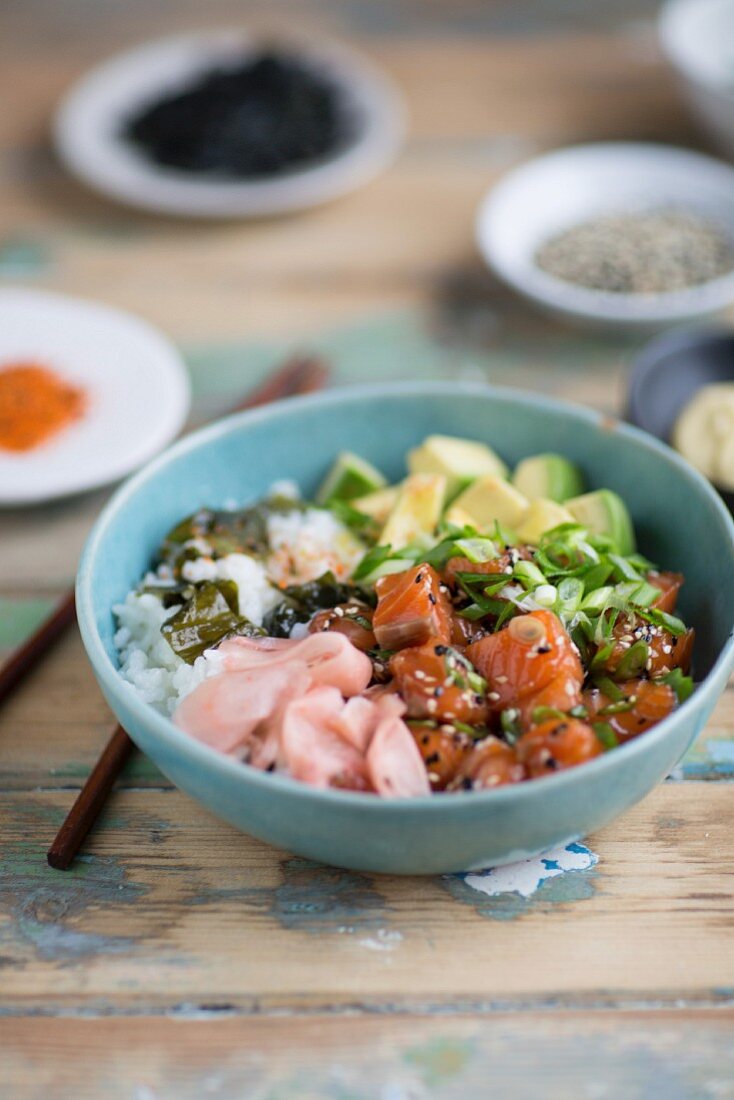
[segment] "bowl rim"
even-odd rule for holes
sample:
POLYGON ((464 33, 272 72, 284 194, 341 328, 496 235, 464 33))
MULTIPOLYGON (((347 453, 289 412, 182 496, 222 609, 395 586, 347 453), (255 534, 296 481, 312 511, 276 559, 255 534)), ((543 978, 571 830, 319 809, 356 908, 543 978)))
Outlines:
MULTIPOLYGON (((473 793, 470 799, 461 792, 443 792, 438 799, 434 794, 407 799, 377 797, 370 793, 317 788, 285 776, 259 771, 194 739, 175 726, 172 720, 143 700, 132 685, 125 681, 104 647, 96 623, 92 579, 99 546, 120 509, 133 497, 141 486, 155 479, 158 473, 189 452, 208 445, 251 424, 276 420, 285 414, 319 406, 334 407, 373 398, 465 395, 482 399, 489 398, 571 416, 599 430, 612 432, 661 457, 676 469, 690 486, 708 500, 731 542, 734 562, 734 521, 711 485, 673 450, 649 434, 610 415, 543 395, 477 382, 412 381, 349 386, 302 397, 291 398, 224 417, 188 435, 164 451, 117 489, 96 519, 82 553, 76 583, 77 617, 86 652, 96 674, 114 696, 121 696, 138 721, 170 747, 211 770, 263 788, 310 802, 363 810, 370 813, 398 812, 402 815, 434 813, 458 804, 478 807, 491 798, 494 804, 536 794, 539 786, 532 781, 473 793)), ((726 641, 708 674, 697 686, 692 696, 668 717, 643 735, 577 767, 543 777, 544 784, 554 784, 554 791, 582 781, 584 775, 598 774, 610 768, 620 752, 626 760, 645 751, 652 741, 662 741, 682 716, 693 714, 713 689, 714 681, 734 669, 734 623, 726 641)))
POLYGON ((318 37, 296 28, 264 28, 248 24, 202 28, 150 38, 111 54, 81 74, 67 90, 57 108, 52 125, 53 139, 58 155, 72 175, 101 194, 132 207, 175 217, 221 220, 268 217, 306 209, 332 201, 364 185, 385 169, 399 152, 407 127, 407 108, 396 81, 361 52, 336 38, 318 37), (164 93, 170 86, 164 73, 157 81, 145 77, 162 56, 181 54, 184 81, 203 72, 233 51, 246 55, 264 43, 296 52, 312 63, 321 64, 346 97, 359 104, 364 116, 364 128, 346 145, 325 158, 283 174, 259 179, 216 179, 163 167, 145 159, 117 133, 106 133, 103 123, 124 103, 134 106, 140 85, 164 93), (114 105, 88 118, 88 107, 134 65, 143 71, 137 83, 126 82, 125 92, 113 96, 114 105))
MULTIPOLYGON (((677 290, 644 295, 603 291, 574 284, 545 272, 530 256, 528 275, 517 273, 514 265, 506 263, 496 250, 494 225, 499 205, 511 200, 513 190, 524 177, 554 164, 617 155, 622 157, 653 156, 681 165, 696 167, 712 179, 716 174, 734 184, 734 166, 713 156, 683 147, 662 143, 638 141, 600 141, 574 144, 551 150, 523 161, 501 176, 482 196, 475 215, 475 238, 480 254, 491 271, 505 284, 542 307, 558 311, 576 319, 632 326, 690 320, 724 308, 734 300, 734 269, 703 283, 677 290)), ((577 169, 582 174, 587 168, 582 162, 577 169)), ((734 215, 728 228, 734 230, 734 215)))
POLYGON ((706 69, 705 64, 696 62, 691 51, 681 47, 682 24, 690 10, 699 5, 702 0, 665 0, 658 13, 657 20, 658 39, 664 55, 676 72, 688 82, 717 95, 722 99, 730 103, 734 102, 734 85, 724 83, 706 69))

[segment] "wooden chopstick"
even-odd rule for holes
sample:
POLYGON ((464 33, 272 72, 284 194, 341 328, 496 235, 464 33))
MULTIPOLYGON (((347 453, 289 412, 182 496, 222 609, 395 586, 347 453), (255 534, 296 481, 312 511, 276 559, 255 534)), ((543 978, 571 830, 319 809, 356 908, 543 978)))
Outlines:
MULTIPOLYGON (((132 741, 121 726, 118 725, 85 783, 47 853, 48 865, 59 870, 66 870, 70 867, 82 844, 92 828, 133 747, 132 741)), ((238 411, 261 406, 286 397, 306 394, 324 388, 330 371, 324 362, 312 356, 302 356, 288 361, 282 368, 267 379, 231 411, 238 411)))
POLYGON ((51 647, 61 634, 75 619, 75 601, 74 590, 67 592, 51 613, 28 639, 13 652, 0 668, 0 705, 4 702, 25 677, 36 667, 42 657, 51 647))

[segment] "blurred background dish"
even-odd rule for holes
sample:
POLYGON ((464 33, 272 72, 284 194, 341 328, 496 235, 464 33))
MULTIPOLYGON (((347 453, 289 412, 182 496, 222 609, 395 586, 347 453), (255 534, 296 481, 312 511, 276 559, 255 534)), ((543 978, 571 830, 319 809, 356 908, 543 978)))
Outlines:
POLYGON ((647 143, 604 143, 571 147, 544 155, 513 170, 488 192, 479 209, 476 238, 485 261, 500 279, 540 307, 568 320, 620 328, 658 326, 693 319, 723 310, 734 300, 734 168, 695 152, 647 143), (611 274, 608 286, 598 277, 611 274), (551 273, 555 264, 564 277, 551 273))
POLYGON ((402 139, 404 120, 401 98, 389 79, 352 51, 335 43, 292 37, 261 41, 235 29, 159 39, 117 56, 93 69, 72 88, 57 112, 54 131, 57 151, 68 168, 81 180, 117 200, 152 211, 183 216, 225 218, 273 215, 321 204, 357 188, 379 173, 395 155, 402 139), (284 124, 302 135, 308 124, 308 97, 304 90, 305 75, 322 97, 314 114, 324 121, 330 107, 340 116, 332 141, 312 142, 313 155, 285 156, 271 168, 254 157, 240 159, 240 172, 223 169, 223 159, 215 155, 223 140, 274 146, 282 142, 284 124), (147 147, 141 139, 141 115, 167 97, 188 96, 192 130, 198 124, 211 125, 210 148, 187 158, 181 148, 188 140, 179 110, 157 120, 158 132, 163 124, 179 127, 167 144, 168 163, 162 163, 161 141, 156 159, 150 156, 152 126, 147 126, 147 147), (286 59, 288 69, 269 79, 232 81, 225 89, 208 79, 218 70, 247 69, 247 60, 262 61, 267 54, 271 63, 286 59), (217 106, 202 119, 202 100, 211 95, 217 106), (255 96, 257 105, 247 104, 255 96))
MULTIPOLYGON (((696 396, 709 386, 734 386, 734 331, 724 328, 690 330, 667 333, 656 338, 644 348, 634 361, 629 379, 628 416, 633 423, 667 443, 676 443, 675 429, 681 415, 696 396)), ((730 508, 734 505, 734 493, 720 486, 721 494, 730 508)), ((720 415, 726 415, 725 403, 721 401, 720 415)), ((700 462, 694 460, 693 465, 701 466, 700 462)), ((695 455, 685 455, 692 461, 695 455)))
POLYGON ((168 444, 182 428, 189 410, 189 383, 179 352, 154 328, 136 317, 90 301, 32 290, 6 289, 0 292, 0 506, 40 503, 108 484, 137 468, 168 444), (47 422, 48 431, 35 431, 42 416, 47 422), (20 405, 32 402, 32 416, 25 415, 20 405))
POLYGON ((680 84, 692 112, 719 147, 729 158, 734 158, 734 0, 670 0, 663 7, 660 18, 659 31, 662 47, 678 76, 680 84))

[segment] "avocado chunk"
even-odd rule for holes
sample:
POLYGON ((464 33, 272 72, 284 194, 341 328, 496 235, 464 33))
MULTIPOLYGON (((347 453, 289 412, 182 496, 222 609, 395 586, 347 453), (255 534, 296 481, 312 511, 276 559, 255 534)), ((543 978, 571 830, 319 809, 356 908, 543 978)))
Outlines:
POLYGON ((399 549, 433 534, 440 519, 446 492, 446 478, 440 474, 415 474, 406 478, 400 487, 397 498, 381 533, 379 542, 383 545, 389 544, 394 549, 399 549))
POLYGON ((548 531, 564 523, 574 522, 574 518, 567 508, 555 501, 548 499, 539 498, 531 501, 518 532, 520 540, 534 546, 538 545, 543 535, 548 531))
POLYGON ((378 524, 384 524, 396 502, 400 489, 399 484, 379 489, 366 495, 355 498, 351 503, 359 512, 370 517, 378 524))
POLYGON ((623 555, 633 554, 635 547, 635 537, 634 528, 627 507, 618 494, 608 489, 601 489, 574 498, 566 502, 566 506, 576 522, 587 528, 593 534, 608 536, 614 543, 619 553, 623 555))
POLYGON ((528 507, 528 501, 515 487, 501 477, 494 475, 486 475, 478 478, 458 496, 449 510, 450 514, 468 515, 473 526, 480 530, 492 528, 496 521, 502 526, 515 529, 522 521, 528 507))
POLYGON ((561 454, 546 453, 528 457, 521 461, 515 470, 512 479, 513 483, 530 501, 539 498, 547 499, 561 503, 582 493, 584 488, 583 478, 578 468, 561 454))
POLYGON ((318 491, 315 499, 318 504, 326 505, 336 500, 349 501, 387 486, 387 479, 371 464, 352 452, 344 451, 339 454, 318 491))
POLYGON ((509 473, 506 465, 488 446, 480 442, 442 435, 433 435, 426 438, 421 445, 408 453, 408 469, 411 474, 426 473, 442 474, 447 480, 447 499, 450 500, 476 478, 488 474, 504 478, 509 473))

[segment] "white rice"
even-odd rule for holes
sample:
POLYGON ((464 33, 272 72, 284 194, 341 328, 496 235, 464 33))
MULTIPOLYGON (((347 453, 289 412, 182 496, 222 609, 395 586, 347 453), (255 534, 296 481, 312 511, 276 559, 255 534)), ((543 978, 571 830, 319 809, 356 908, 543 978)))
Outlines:
POLYGON ((331 570, 340 580, 350 575, 364 553, 364 546, 330 511, 312 508, 307 510, 273 514, 269 517, 267 526, 271 552, 267 562, 268 575, 277 583, 286 584, 303 583, 331 570))
MULTIPOLYGON (((364 546, 329 512, 317 509, 274 514, 268 521, 268 535, 272 551, 265 564, 245 554, 235 553, 215 560, 205 555, 186 562, 182 569, 183 578, 193 583, 208 580, 231 580, 237 584, 239 613, 255 625, 262 625, 265 615, 283 599, 278 586, 309 581, 330 570, 343 579, 350 574, 364 552, 364 546)), ((113 608, 119 627, 114 640, 120 656, 120 671, 145 701, 164 713, 173 713, 181 699, 206 678, 220 671, 221 660, 216 650, 208 650, 191 665, 178 656, 161 634, 161 625, 177 608, 166 609, 156 595, 131 591, 123 603, 113 608)), ((155 583, 170 577, 170 570, 164 566, 146 577, 146 583, 155 583)), ((303 636, 307 629, 301 624, 294 629, 294 637, 303 636)), ((281 485, 279 495, 285 495, 281 485)))

